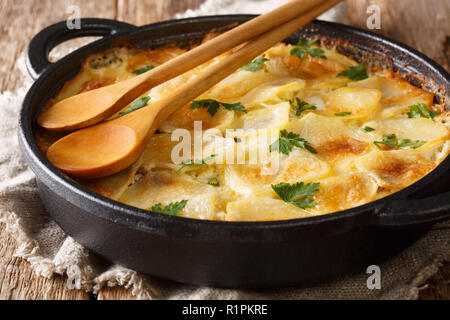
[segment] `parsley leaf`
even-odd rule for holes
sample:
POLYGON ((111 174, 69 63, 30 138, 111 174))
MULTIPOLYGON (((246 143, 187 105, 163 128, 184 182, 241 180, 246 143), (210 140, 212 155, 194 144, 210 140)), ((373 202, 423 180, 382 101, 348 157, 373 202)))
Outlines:
POLYGON ((309 48, 319 40, 317 39, 307 40, 299 39, 296 46, 294 46, 292 50, 291 48, 290 54, 293 56, 297 56, 301 59, 303 59, 306 53, 312 57, 317 57, 322 59, 326 59, 326 57, 323 50, 319 48, 309 48))
POLYGON ((310 104, 305 101, 303 101, 297 97, 296 96, 295 102, 291 100, 285 99, 281 99, 284 101, 286 101, 290 103, 291 108, 295 111, 295 115, 298 116, 300 116, 303 111, 310 110, 316 110, 317 108, 314 104, 310 104))
POLYGON ((326 59, 326 57, 323 50, 319 48, 313 48, 305 50, 311 57, 317 57, 322 59, 326 59))
POLYGON ((146 97, 141 97, 136 99, 132 102, 130 106, 123 111, 119 113, 119 116, 123 116, 134 111, 146 106, 151 98, 148 96, 146 97))
POLYGON ((429 109, 426 104, 422 103, 417 103, 419 104, 412 105, 408 107, 410 111, 407 114, 409 118, 417 118, 421 117, 433 119, 438 113, 435 111, 429 109))
POLYGON ((242 70, 249 71, 253 72, 261 70, 263 68, 263 64, 267 61, 269 61, 269 59, 263 58, 257 58, 245 65, 241 68, 242 70))
POLYGON ((348 69, 338 74, 337 77, 343 77, 341 76, 347 77, 351 80, 363 80, 368 78, 367 70, 363 64, 361 64, 357 66, 352 66, 348 69))
POLYGON ((247 112, 247 111, 243 105, 239 102, 231 104, 226 103, 217 101, 218 100, 210 99, 205 99, 203 100, 197 100, 192 102, 191 105, 191 109, 202 108, 207 108, 207 112, 212 116, 214 116, 220 107, 221 106, 222 106, 228 110, 234 110, 238 111, 247 112))
POLYGON ((161 213, 169 215, 178 216, 178 212, 184 208, 188 200, 180 200, 182 201, 171 203, 169 204, 162 209, 161 204, 161 203, 155 204, 157 205, 152 206, 151 211, 159 213, 161 213))
POLYGON ((303 182, 296 183, 292 185, 286 183, 281 183, 277 185, 271 185, 272 188, 279 197, 284 201, 291 204, 303 209, 308 208, 314 207, 317 203, 312 198, 318 191, 319 183, 309 183, 305 185, 303 182))
POLYGON ((146 66, 145 66, 141 68, 136 69, 133 71, 132 72, 137 75, 144 73, 154 68, 156 68, 152 65, 148 65, 146 66))
POLYGON ((281 130, 280 132, 279 139, 272 143, 269 148, 270 152, 277 151, 284 154, 288 155, 292 150, 293 146, 300 148, 305 149, 313 153, 317 153, 317 151, 311 146, 309 142, 299 136, 299 135, 292 132, 288 132, 287 130, 281 130))
POLYGON ((335 113, 335 116, 342 117, 347 116, 352 114, 352 112, 342 112, 340 113, 335 113))
POLYGON ((221 102, 220 104, 228 110, 232 111, 233 110, 245 112, 247 112, 247 111, 243 105, 239 102, 231 104, 229 104, 221 102))
POLYGON ((319 39, 315 38, 317 39, 305 40, 300 38, 297 43, 297 46, 309 48, 310 47, 314 44, 318 42, 319 39))
POLYGON ((213 154, 201 160, 187 160, 183 162, 181 167, 177 170, 180 171, 184 168, 189 166, 200 165, 207 165, 207 162, 211 160, 218 155, 215 154, 213 154))
POLYGON ((388 135, 384 135, 382 141, 374 141, 374 143, 377 147, 381 149, 380 145, 384 145, 389 147, 403 149, 415 149, 420 147, 426 143, 428 142, 426 141, 417 140, 403 139, 398 139, 396 135, 397 134, 390 134, 388 135))
POLYGON ((391 134, 387 135, 384 135, 382 141, 374 141, 374 143, 376 146, 380 148, 380 144, 382 144, 391 147, 397 147, 398 143, 398 140, 395 134, 391 134))
POLYGON ((367 126, 366 126, 360 130, 363 130, 361 131, 368 132, 375 131, 375 129, 371 127, 367 126))
POLYGON ((420 147, 426 143, 428 142, 426 141, 415 140, 413 141, 409 139, 399 139, 398 142, 398 147, 401 149, 415 149, 420 147))
POLYGON ((218 101, 211 99, 206 99, 202 100, 197 100, 192 102, 191 105, 191 109, 202 108, 208 108, 207 112, 212 116, 214 116, 220 106, 220 104, 218 101))
POLYGON ((210 185, 217 186, 221 185, 220 184, 218 179, 214 177, 214 178, 209 179, 207 183, 210 185))

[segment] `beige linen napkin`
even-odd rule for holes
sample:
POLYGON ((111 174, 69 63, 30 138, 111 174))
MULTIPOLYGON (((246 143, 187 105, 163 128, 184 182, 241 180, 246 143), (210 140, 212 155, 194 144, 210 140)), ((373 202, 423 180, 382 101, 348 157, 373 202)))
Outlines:
MULTIPOLYGON (((19 246, 15 255, 28 261, 37 275, 49 278, 56 274, 68 275, 68 286, 78 285, 86 291, 98 292, 103 286, 123 286, 131 289, 133 295, 140 299, 416 299, 420 287, 435 273, 442 262, 450 260, 450 221, 437 224, 428 233, 409 248, 381 264, 381 289, 369 290, 366 283, 369 276, 364 268, 356 273, 343 276, 327 283, 311 287, 287 288, 272 290, 232 290, 184 285, 143 275, 121 266, 111 264, 83 247, 65 234, 47 214, 40 201, 36 186, 35 177, 20 154, 17 139, 17 125, 19 109, 24 96, 32 82, 25 69, 23 54, 18 60, 14 72, 19 75, 22 85, 14 92, 7 91, 0 94, 0 223, 6 224, 6 231, 17 240, 19 246)), ((223 0, 232 5, 234 0, 223 0)))

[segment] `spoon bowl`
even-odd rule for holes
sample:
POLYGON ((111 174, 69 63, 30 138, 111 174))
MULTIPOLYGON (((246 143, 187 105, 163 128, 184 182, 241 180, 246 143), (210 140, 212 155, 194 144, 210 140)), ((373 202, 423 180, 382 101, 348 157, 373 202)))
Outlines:
POLYGON ((83 178, 94 178, 113 173, 119 167, 128 165, 122 161, 137 148, 138 142, 138 138, 135 131, 129 126, 113 123, 106 122, 99 125, 86 128, 78 131, 66 136, 50 146, 47 152, 47 157, 51 163, 69 175, 76 176, 83 178))
POLYGON ((73 130, 96 123, 99 118, 101 121, 108 108, 104 107, 113 103, 114 97, 109 91, 104 88, 102 90, 96 89, 73 96, 58 102, 45 112, 40 115, 37 120, 38 124, 48 130, 60 131, 73 130))

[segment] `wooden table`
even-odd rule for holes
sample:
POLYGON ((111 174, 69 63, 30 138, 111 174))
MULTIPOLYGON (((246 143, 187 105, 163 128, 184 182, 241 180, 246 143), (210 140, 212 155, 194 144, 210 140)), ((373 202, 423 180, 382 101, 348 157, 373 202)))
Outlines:
MULTIPOLYGON (((98 17, 122 20, 137 25, 142 25, 172 18, 175 13, 183 12, 189 8, 198 8, 204 0, 106 0, 98 1, 76 0, 1 0, 0 5, 0 49, 0 92, 7 90, 14 90, 18 85, 20 75, 13 71, 16 60, 26 47, 32 36, 49 24, 67 19, 69 15, 65 12, 69 4, 79 5, 82 17, 98 17)), ((348 0, 348 5, 351 24, 365 28, 367 16, 366 9, 369 4, 376 4, 380 6, 382 15, 382 23, 380 32, 416 48, 429 56, 450 70, 450 26, 446 17, 450 12, 450 0, 348 0)), ((89 295, 83 291, 69 290, 63 277, 55 276, 51 279, 36 277, 32 272, 28 263, 22 259, 13 257, 16 246, 15 240, 4 235, 4 225, 0 225, 0 299, 132 299, 130 292, 124 288, 102 289, 96 297, 89 295)), ((420 298, 425 299, 441 298, 450 299, 450 289, 448 284, 450 279, 450 264, 448 263, 442 267, 437 275, 428 281, 429 288, 421 291, 420 298)), ((67 47, 78 43, 73 40, 67 47)))

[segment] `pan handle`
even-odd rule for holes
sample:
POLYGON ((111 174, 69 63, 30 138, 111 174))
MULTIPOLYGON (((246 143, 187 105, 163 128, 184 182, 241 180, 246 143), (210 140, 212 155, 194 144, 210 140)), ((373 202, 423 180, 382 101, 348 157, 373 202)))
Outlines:
POLYGON ((109 19, 89 18, 80 18, 80 28, 70 28, 65 20, 51 25, 42 30, 32 38, 27 48, 26 54, 27 68, 31 77, 35 80, 52 64, 48 59, 48 55, 53 48, 63 42, 75 38, 89 36, 104 36, 112 35, 118 32, 126 29, 135 28, 135 26, 127 23, 109 19))
POLYGON ((450 191, 438 195, 422 199, 413 200, 407 199, 403 199, 395 200, 382 207, 376 212, 374 224, 383 227, 405 227, 424 224, 433 223, 450 218, 450 191))

